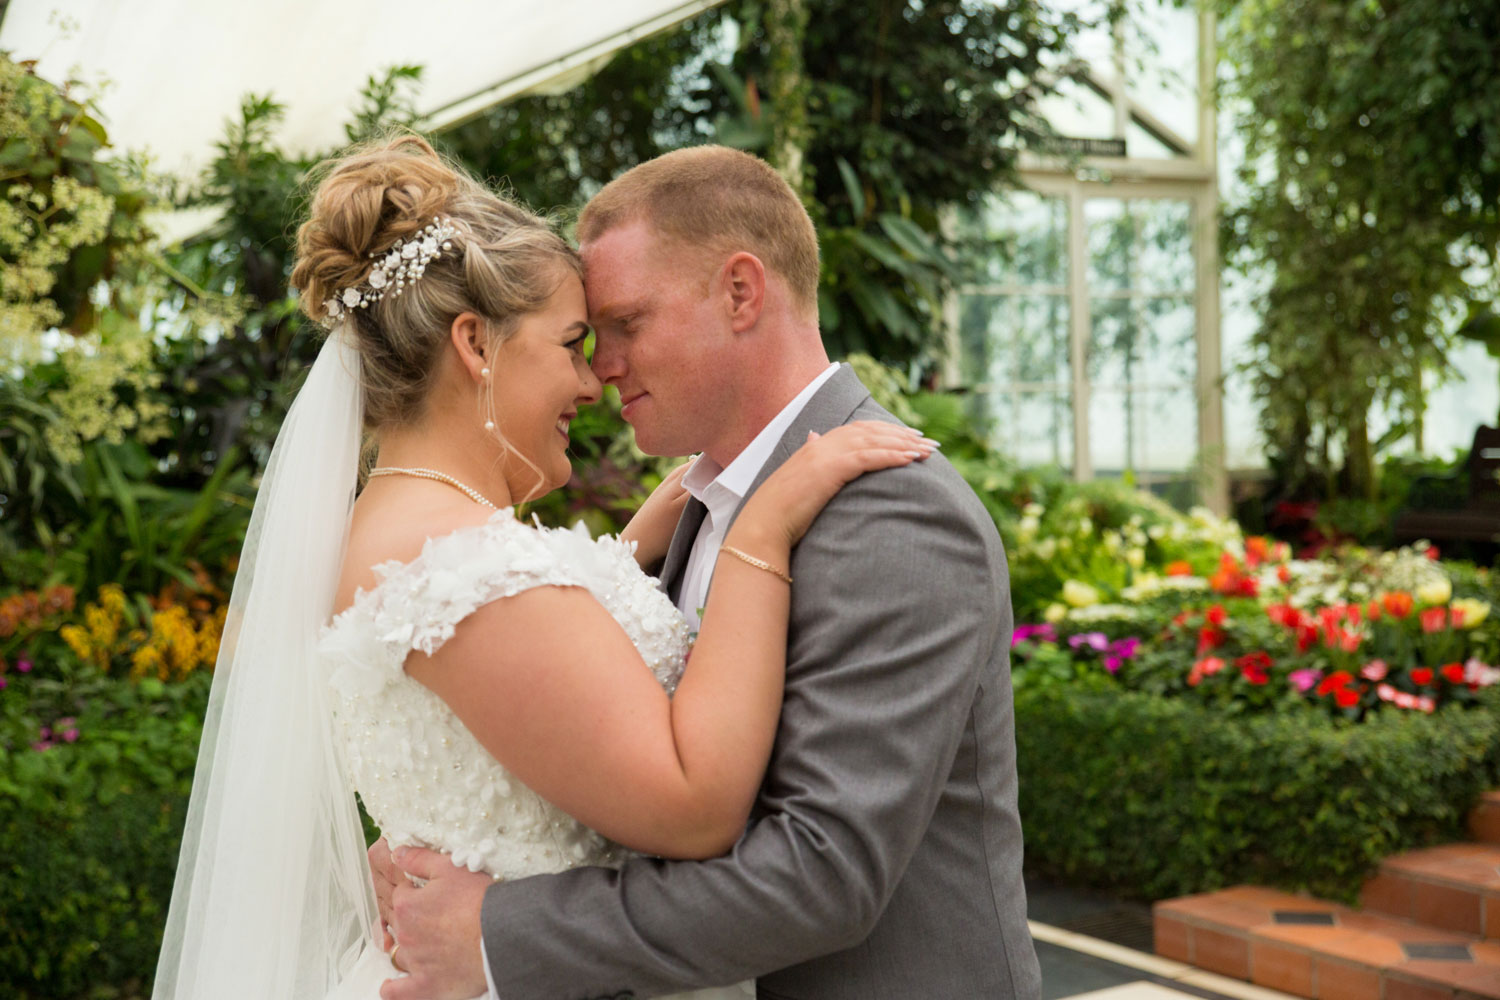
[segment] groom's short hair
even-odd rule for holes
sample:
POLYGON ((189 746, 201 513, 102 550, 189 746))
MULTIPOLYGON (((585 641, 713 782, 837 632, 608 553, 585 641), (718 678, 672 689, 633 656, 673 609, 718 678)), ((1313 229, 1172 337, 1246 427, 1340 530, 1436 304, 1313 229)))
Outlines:
POLYGON ((797 305, 816 310, 819 263, 817 235, 810 217, 796 193, 770 165, 752 155, 727 147, 707 145, 678 149, 638 165, 611 181, 583 207, 578 219, 577 239, 586 244, 618 226, 645 220, 663 236, 683 246, 729 253, 749 251, 785 280, 797 305))

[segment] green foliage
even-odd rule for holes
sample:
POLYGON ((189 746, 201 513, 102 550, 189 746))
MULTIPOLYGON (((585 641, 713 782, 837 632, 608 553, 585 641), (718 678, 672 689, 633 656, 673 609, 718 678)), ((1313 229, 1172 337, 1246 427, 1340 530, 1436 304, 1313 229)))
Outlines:
POLYGON ((1275 471, 1286 494, 1376 498, 1376 460, 1381 450, 1419 428, 1425 402, 1423 377, 1444 372, 1450 332, 1466 298, 1493 299, 1496 289, 1495 253, 1500 232, 1500 61, 1490 40, 1500 31, 1500 7, 1457 0, 1391 3, 1328 4, 1314 0, 1223 0, 1228 92, 1243 108, 1236 125, 1247 151, 1240 182, 1247 196, 1227 214, 1227 256, 1266 282, 1248 372, 1264 405, 1262 423, 1275 471), (1391 432, 1372 439, 1367 422, 1373 405, 1399 417, 1391 432))
POLYGON ((177 850, 208 691, 207 673, 180 684, 131 683, 101 679, 48 690, 23 691, 19 682, 0 692, 0 908, 7 915, 0 933, 0 993, 20 999, 137 996, 153 974, 176 864, 177 850), (45 726, 58 729, 58 742, 44 750, 33 749, 45 726), (62 738, 63 725, 77 734, 75 743, 62 738))
POLYGON ((1395 852, 1460 836, 1467 811, 1500 776, 1500 718, 1492 711, 1445 710, 1435 715, 1388 714, 1354 726, 1308 712, 1233 719, 1212 708, 1141 694, 1093 690, 1086 686, 1038 686, 1016 692, 1021 807, 1029 865, 1039 871, 1149 899, 1207 891, 1242 882, 1276 886, 1350 901, 1381 860, 1395 852))
POLYGON ((109 140, 90 103, 74 94, 71 85, 59 87, 36 76, 30 64, 18 63, 4 52, 0 57, 0 192, 0 362, 34 358, 40 333, 53 326, 81 332, 92 326, 95 304, 90 295, 98 283, 138 264, 147 234, 140 217, 151 201, 135 167, 128 162, 108 162, 101 155, 109 140))

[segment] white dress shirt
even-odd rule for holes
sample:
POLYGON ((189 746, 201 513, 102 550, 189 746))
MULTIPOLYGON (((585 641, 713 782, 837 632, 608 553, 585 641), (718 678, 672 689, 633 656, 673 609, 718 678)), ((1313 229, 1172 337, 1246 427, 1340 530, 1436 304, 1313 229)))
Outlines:
POLYGON ((820 373, 767 424, 729 466, 722 468, 706 455, 699 456, 682 480, 683 487, 708 509, 688 557, 678 598, 678 606, 694 632, 700 627, 700 613, 705 603, 716 558, 732 517, 786 431, 816 392, 839 368, 834 362, 820 373))
MULTIPOLYGON (((688 557, 677 604, 694 632, 700 628, 700 612, 705 602, 718 551, 734 513, 790 425, 802 411, 815 393, 840 367, 836 361, 821 372, 763 428, 745 449, 724 469, 704 454, 697 458, 682 480, 684 488, 708 509, 688 557)), ((481 937, 481 951, 488 990, 485 1000, 498 1000, 484 942, 481 937)))

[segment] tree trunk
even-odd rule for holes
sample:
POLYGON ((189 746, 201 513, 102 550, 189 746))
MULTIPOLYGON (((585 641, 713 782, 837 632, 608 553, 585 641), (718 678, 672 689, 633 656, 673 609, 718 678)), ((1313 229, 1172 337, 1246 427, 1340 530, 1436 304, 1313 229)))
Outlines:
POLYGON ((1369 439, 1368 418, 1368 402, 1362 407, 1356 407, 1349 420, 1346 430, 1346 445, 1345 464, 1347 488, 1350 496, 1371 500, 1376 498, 1376 481, 1372 450, 1369 439))
POLYGON ((771 136, 769 160, 806 203, 811 196, 811 186, 804 161, 804 153, 810 136, 807 120, 807 83, 803 58, 803 48, 808 17, 804 0, 767 0, 765 20, 769 57, 767 67, 766 91, 771 107, 771 136))

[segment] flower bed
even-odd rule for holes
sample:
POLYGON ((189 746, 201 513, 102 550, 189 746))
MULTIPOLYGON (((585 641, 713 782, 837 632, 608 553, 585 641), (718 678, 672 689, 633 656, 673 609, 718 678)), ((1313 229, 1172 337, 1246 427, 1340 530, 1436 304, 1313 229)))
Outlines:
POLYGON ((1322 712, 1302 711, 1229 717, 1216 705, 1124 691, 1097 677, 1092 682, 1022 687, 1016 698, 1021 807, 1028 867, 1058 878, 1152 899, 1206 891, 1246 881, 1351 901, 1383 857, 1418 845, 1461 838, 1464 817, 1482 792, 1500 779, 1500 703, 1489 689, 1480 695, 1486 710, 1470 711, 1457 705, 1432 712, 1379 712, 1357 725, 1322 712))

